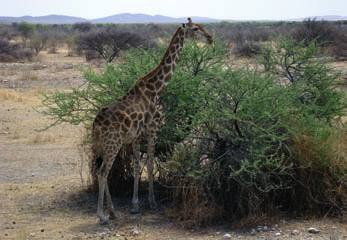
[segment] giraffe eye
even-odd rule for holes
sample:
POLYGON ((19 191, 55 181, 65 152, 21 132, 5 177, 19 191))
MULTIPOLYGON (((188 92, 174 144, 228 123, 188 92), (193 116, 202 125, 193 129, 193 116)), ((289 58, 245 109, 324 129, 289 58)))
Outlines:
POLYGON ((192 28, 193 31, 197 31, 200 30, 196 27, 192 28))

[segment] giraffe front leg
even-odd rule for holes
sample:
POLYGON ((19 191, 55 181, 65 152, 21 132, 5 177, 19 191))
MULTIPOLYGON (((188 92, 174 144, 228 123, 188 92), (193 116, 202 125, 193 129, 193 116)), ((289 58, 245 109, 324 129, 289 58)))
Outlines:
POLYGON ((154 154, 153 156, 154 151, 155 141, 155 135, 153 135, 149 137, 148 142, 148 152, 147 167, 149 186, 149 203, 151 208, 156 208, 157 204, 155 200, 153 185, 153 168, 154 170, 153 164, 154 154))
POLYGON ((109 219, 112 220, 116 219, 116 216, 112 201, 109 190, 107 180, 106 182, 105 191, 107 199, 107 205, 109 212, 110 216, 109 214, 109 219))
POLYGON ((139 164, 140 152, 140 144, 139 140, 137 140, 133 142, 133 148, 134 156, 133 160, 134 170, 134 187, 132 203, 133 207, 131 210, 131 213, 136 214, 140 213, 139 205, 138 200, 138 194, 139 176, 139 172, 140 168, 139 164))

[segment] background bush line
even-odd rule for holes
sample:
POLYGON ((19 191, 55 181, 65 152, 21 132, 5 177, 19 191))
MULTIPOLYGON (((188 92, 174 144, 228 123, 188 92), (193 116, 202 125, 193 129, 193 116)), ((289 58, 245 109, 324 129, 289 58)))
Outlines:
MULTIPOLYGON (((0 62, 24 60, 31 60, 43 50, 45 50, 50 53, 56 53, 60 47, 67 46, 69 51, 68 54, 72 56, 77 55, 84 55, 88 61, 97 58, 104 58, 110 61, 112 58, 117 57, 119 50, 126 50, 127 46, 121 43, 125 38, 135 46, 140 43, 147 47, 154 47, 163 41, 163 38, 168 37, 176 28, 178 24, 102 24, 78 23, 71 25, 62 24, 60 25, 55 24, 51 25, 45 24, 31 24, 24 22, 19 23, 7 24, 0 24, 0 62), (98 46, 91 46, 87 44, 91 37, 98 42, 98 46), (109 39, 109 35, 118 36, 119 40, 115 41, 116 38, 109 39), (120 43, 120 49, 114 47, 120 43), (121 32, 124 37, 119 37, 121 32)), ((328 22, 309 18, 301 22, 244 22, 232 23, 228 22, 210 23, 205 24, 215 35, 220 37, 231 53, 235 53, 240 56, 250 57, 257 55, 263 44, 276 40, 277 36, 289 34, 298 42, 304 40, 306 45, 313 41, 324 46, 326 52, 333 57, 339 59, 345 59, 347 55, 347 45, 345 40, 347 32, 347 21, 341 21, 328 22)))

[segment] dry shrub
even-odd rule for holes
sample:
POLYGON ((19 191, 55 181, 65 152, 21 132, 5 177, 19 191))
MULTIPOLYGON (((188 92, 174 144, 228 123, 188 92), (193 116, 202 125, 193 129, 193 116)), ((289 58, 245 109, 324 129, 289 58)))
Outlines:
POLYGON ((239 44, 235 47, 235 51, 238 56, 248 57, 249 58, 253 57, 257 55, 261 52, 261 48, 259 44, 252 43, 248 43, 247 42, 240 44, 239 44))
POLYGON ((214 201, 214 198, 208 190, 206 191, 199 181, 191 177, 183 178, 178 177, 170 184, 174 184, 178 187, 172 189, 170 199, 173 204, 170 208, 166 210, 166 215, 171 218, 176 219, 181 226, 185 228, 191 228, 195 226, 200 226, 204 227, 214 225, 220 221, 223 213, 223 208, 214 201), (177 179, 177 183, 173 182, 177 179))
POLYGON ((347 172, 347 160, 345 155, 347 142, 346 136, 346 127, 342 127, 324 137, 320 136, 314 136, 314 134, 306 132, 292 139, 292 145, 294 153, 295 163, 297 166, 293 186, 289 192, 288 198, 291 200, 286 203, 289 210, 294 213, 302 215, 324 215, 335 216, 339 215, 343 212, 347 195, 347 187, 343 180, 346 176, 347 172))
POLYGON ((248 185, 236 178, 231 178, 232 172, 231 166, 238 163, 237 149, 229 149, 230 155, 226 154, 223 159, 209 159, 205 157, 212 155, 207 153, 211 148, 201 148, 203 144, 181 143, 167 160, 160 170, 160 179, 167 188, 167 199, 172 205, 166 211, 166 215, 176 220, 182 227, 189 228, 196 226, 211 226, 225 220, 233 222, 233 228, 249 228, 261 225, 271 226, 283 213, 287 216, 341 216, 346 210, 347 187, 343 180, 347 173, 347 161, 346 157, 347 143, 346 126, 342 126, 334 131, 330 128, 321 135, 314 132, 304 131, 288 140, 291 152, 282 152, 286 159, 283 164, 289 166, 287 174, 278 173, 273 169, 259 169, 258 176, 243 174, 242 179, 250 184, 248 185), (274 188, 268 191, 259 188, 268 186, 268 184, 277 184, 282 187, 274 188), (262 174, 267 174, 274 181, 262 183, 262 174))
POLYGON ((215 188, 214 184, 208 184, 209 181, 208 170, 209 165, 201 158, 203 143, 204 141, 194 140, 177 145, 167 158, 166 162, 161 164, 159 170, 159 178, 162 185, 167 187, 166 191, 167 199, 172 205, 165 211, 167 216, 176 220, 183 228, 190 228, 194 226, 198 226, 205 227, 214 225, 220 222, 223 218, 223 207, 217 200, 214 194, 215 188))
POLYGON ((326 52, 332 55, 338 59, 343 59, 344 61, 347 56, 347 52, 346 33, 341 29, 339 29, 330 23, 326 21, 319 21, 316 19, 310 19, 310 18, 303 21, 292 33, 293 36, 298 42, 303 41, 307 47, 311 41, 313 41, 322 46, 324 46, 326 52))
POLYGON ((292 33, 292 35, 297 42, 305 41, 304 42, 307 47, 313 41, 321 45, 328 45, 334 41, 336 37, 336 29, 333 27, 326 21, 308 18, 303 21, 292 33))
POLYGON ((17 58, 11 55, 7 54, 1 54, 0 57, 0 62, 9 63, 17 62, 17 58))
POLYGON ((334 42, 332 45, 332 49, 331 51, 334 56, 338 59, 341 59, 346 60, 347 56, 347 44, 346 40, 347 36, 347 33, 338 32, 338 33, 334 42))

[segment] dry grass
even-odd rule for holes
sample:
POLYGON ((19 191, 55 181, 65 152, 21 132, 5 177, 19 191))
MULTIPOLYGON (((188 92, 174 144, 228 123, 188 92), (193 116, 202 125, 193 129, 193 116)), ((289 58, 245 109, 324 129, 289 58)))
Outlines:
POLYGON ((31 91, 27 91, 12 89, 0 89, 0 101, 9 104, 13 103, 18 104, 17 108, 31 109, 42 106, 41 105, 41 101, 40 97, 43 92, 46 90, 40 87, 36 87, 35 89, 31 91))
POLYGON ((178 204, 170 208, 166 209, 166 216, 173 218, 177 220, 181 227, 185 228, 190 229, 197 226, 203 227, 207 227, 215 225, 222 220, 223 207, 219 205, 212 201, 212 202, 207 199, 201 200, 201 195, 202 191, 198 188, 199 186, 191 187, 193 186, 182 186, 174 192, 174 196, 172 196, 173 202, 179 203, 182 199, 182 204, 178 204))
POLYGON ((33 81, 38 80, 39 76, 36 72, 28 71, 29 72, 25 72, 22 76, 23 81, 24 80, 28 80, 33 81))
POLYGON ((345 206, 347 198, 347 187, 344 182, 347 176, 347 159, 346 155, 347 149, 347 125, 343 125, 335 130, 331 129, 328 136, 317 136, 313 133, 303 133, 295 138, 292 143, 294 156, 299 167, 295 179, 299 184, 296 185, 292 198, 293 209, 299 213, 316 215, 325 214, 331 216, 344 214, 345 206))
POLYGON ((34 135, 29 139, 28 144, 48 144, 55 143, 55 137, 50 134, 38 133, 34 135))
POLYGON ((0 89, 0 101, 2 102, 6 101, 19 102, 23 102, 23 98, 22 94, 21 94, 17 91, 6 89, 0 89))

